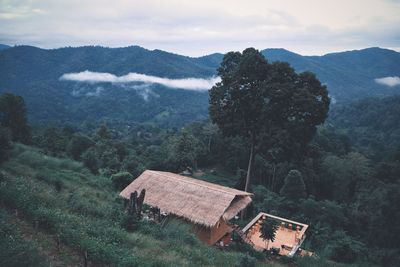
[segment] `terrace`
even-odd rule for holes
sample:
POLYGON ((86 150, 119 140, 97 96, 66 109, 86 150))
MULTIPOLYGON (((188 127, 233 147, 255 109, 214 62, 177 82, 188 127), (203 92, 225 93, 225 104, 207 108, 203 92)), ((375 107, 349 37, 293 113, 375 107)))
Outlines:
POLYGON ((298 250, 306 237, 305 233, 308 227, 308 225, 269 214, 261 212, 243 229, 243 231, 250 242, 249 243, 257 250, 262 251, 266 250, 275 249, 279 254, 291 257, 295 255, 298 250), (279 226, 276 232, 276 236, 274 241, 266 242, 260 237, 261 233, 260 231, 262 223, 266 220, 272 220, 276 221, 279 226))

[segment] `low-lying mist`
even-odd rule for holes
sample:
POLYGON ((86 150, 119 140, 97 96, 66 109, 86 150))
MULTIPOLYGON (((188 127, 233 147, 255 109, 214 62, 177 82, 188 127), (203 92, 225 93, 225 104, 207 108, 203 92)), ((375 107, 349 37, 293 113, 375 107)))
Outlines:
POLYGON ((219 77, 201 78, 194 78, 172 79, 148 75, 136 73, 129 73, 120 77, 110 73, 92 72, 87 70, 82 72, 76 73, 66 73, 61 76, 60 80, 80 82, 83 83, 89 83, 93 84, 98 83, 106 83, 119 84, 136 83, 138 82, 146 84, 157 84, 162 85, 166 87, 179 89, 192 90, 203 91, 211 89, 211 87, 221 80, 219 77))

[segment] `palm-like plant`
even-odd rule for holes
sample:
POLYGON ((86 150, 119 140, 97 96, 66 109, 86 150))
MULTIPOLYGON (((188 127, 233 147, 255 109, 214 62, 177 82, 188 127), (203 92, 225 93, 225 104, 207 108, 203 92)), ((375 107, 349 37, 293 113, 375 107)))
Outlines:
POLYGON ((266 219, 261 226, 261 233, 260 237, 266 242, 266 248, 268 251, 269 242, 272 241, 272 242, 275 240, 276 236, 276 232, 278 228, 278 226, 275 221, 266 219))

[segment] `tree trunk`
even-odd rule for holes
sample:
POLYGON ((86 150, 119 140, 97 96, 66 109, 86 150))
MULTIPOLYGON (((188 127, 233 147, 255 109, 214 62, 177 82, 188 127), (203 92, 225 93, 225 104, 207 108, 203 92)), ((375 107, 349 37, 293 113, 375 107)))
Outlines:
POLYGON ((275 185, 276 169, 276 165, 277 164, 273 163, 273 169, 272 180, 270 190, 273 191, 274 191, 275 185))
MULTIPOLYGON (((252 138, 251 148, 249 161, 247 173, 246 178, 245 188, 245 192, 249 192, 252 172, 253 163, 255 155, 254 146, 255 148, 254 142, 254 138, 252 138)), ((248 208, 243 209, 240 215, 241 219, 243 220, 246 215, 246 210, 248 208)))
POLYGON ((252 172, 253 163, 255 156, 254 146, 254 141, 252 141, 250 155, 248 166, 248 168, 246 178, 245 191, 248 192, 249 192, 251 178, 252 172))

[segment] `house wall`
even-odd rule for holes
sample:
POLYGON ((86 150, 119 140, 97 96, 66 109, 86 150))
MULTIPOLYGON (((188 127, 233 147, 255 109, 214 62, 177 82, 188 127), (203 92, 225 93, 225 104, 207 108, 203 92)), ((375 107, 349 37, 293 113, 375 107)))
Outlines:
POLYGON ((221 219, 219 223, 213 227, 209 228, 200 226, 194 226, 194 231, 198 238, 209 245, 213 245, 214 244, 219 240, 227 233, 231 232, 232 228, 221 219))

